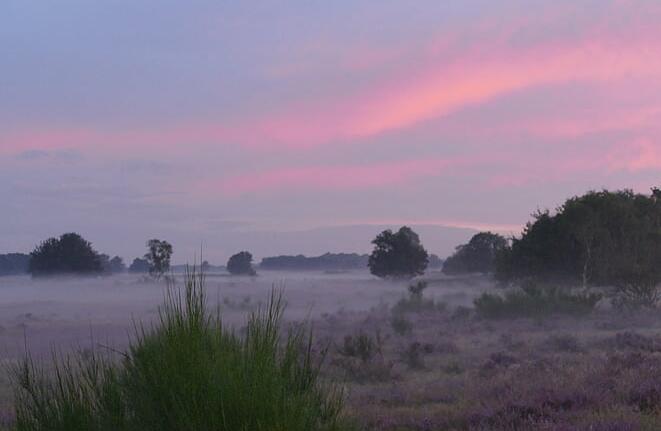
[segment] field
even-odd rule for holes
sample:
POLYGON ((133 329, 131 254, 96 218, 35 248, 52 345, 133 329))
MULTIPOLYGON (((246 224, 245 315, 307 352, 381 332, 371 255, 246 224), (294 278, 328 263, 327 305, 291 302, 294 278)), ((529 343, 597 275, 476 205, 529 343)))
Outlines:
MULTIPOLYGON (((248 312, 267 300, 272 288, 283 289, 287 304, 285 318, 288 324, 310 323, 315 333, 315 352, 327 350, 323 378, 340 382, 346 391, 346 413, 361 430, 433 430, 456 429, 485 430, 655 430, 661 428, 661 322, 657 312, 615 313, 604 304, 591 316, 485 320, 478 317, 471 308, 472 300, 482 292, 497 289, 490 280, 478 276, 450 278, 430 273, 422 302, 409 300, 406 283, 383 282, 361 272, 333 274, 265 272, 254 278, 239 278, 210 274, 207 280, 208 299, 219 306, 225 321, 241 331, 248 312)), ((163 285, 127 275, 108 278, 34 281, 26 277, 0 278, 0 354, 5 365, 23 356, 26 346, 37 359, 48 360, 53 349, 64 352, 74 349, 124 349, 137 321, 148 325, 157 315, 164 293, 163 285)), ((11 417, 11 392, 3 366, 1 402, 3 417, 11 417)))

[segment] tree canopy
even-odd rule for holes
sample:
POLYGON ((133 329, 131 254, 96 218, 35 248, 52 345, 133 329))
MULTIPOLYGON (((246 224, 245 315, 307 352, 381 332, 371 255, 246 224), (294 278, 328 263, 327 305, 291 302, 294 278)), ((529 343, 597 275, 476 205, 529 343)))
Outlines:
POLYGON ((230 274, 235 275, 255 275, 256 273, 252 265, 253 256, 250 252, 246 251, 242 251, 235 254, 230 257, 227 263, 227 269, 230 274))
POLYGON ((368 265, 372 274, 382 278, 411 278, 423 274, 428 264, 429 259, 428 254, 422 244, 418 235, 409 227, 404 226, 394 233, 389 229, 382 232, 371 242, 375 247, 369 258, 368 265))
POLYGON ((472 237, 468 243, 458 246, 454 254, 445 260, 443 267, 443 273, 448 274, 477 273, 491 273, 495 271, 495 262, 497 253, 506 247, 507 241, 503 236, 489 232, 480 232, 472 237))
POLYGON ((90 242, 87 241, 76 233, 66 233, 57 238, 49 238, 36 247, 30 254, 30 259, 28 271, 34 276, 52 275, 59 274, 93 274, 102 272, 103 269, 100 256, 93 248, 90 242))
POLYGON ((653 303, 659 300, 656 287, 661 281, 661 194, 654 191, 651 195, 637 194, 630 190, 612 191, 603 190, 590 192, 569 199, 553 213, 547 211, 535 213, 533 222, 528 223, 520 238, 513 238, 511 246, 505 248, 497 259, 497 277, 504 282, 525 278, 540 277, 564 280, 579 283, 585 286, 616 286, 623 295, 633 294, 641 300, 653 303), (635 293, 645 291, 646 299, 635 293))
POLYGON ((170 261, 173 251, 172 245, 166 241, 156 239, 152 239, 147 242, 148 251, 143 258, 149 263, 149 273, 152 277, 159 278, 163 276, 170 268, 170 261))
POLYGON ((145 259, 139 258, 135 258, 130 266, 128 270, 131 273, 137 274, 141 273, 144 274, 149 272, 150 266, 149 262, 145 259))

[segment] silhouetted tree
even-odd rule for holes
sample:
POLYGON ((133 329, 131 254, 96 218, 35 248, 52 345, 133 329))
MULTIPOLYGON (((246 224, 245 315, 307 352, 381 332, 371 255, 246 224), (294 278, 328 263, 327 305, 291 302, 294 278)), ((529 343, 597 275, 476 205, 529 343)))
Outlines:
POLYGON ((246 251, 243 251, 236 254, 232 255, 229 259, 227 263, 227 269, 231 274, 236 275, 255 275, 256 272, 252 266, 252 261, 253 257, 252 254, 246 251))
POLYGON ((136 258, 135 258, 129 268, 129 272, 134 274, 141 273, 148 273, 150 268, 150 264, 149 263, 146 259, 136 258))
POLYGON ((448 274, 477 273, 491 273, 495 271, 495 263, 496 255, 507 246, 507 242, 505 238, 500 235, 489 232, 482 232, 473 236, 468 243, 458 246, 454 254, 446 259, 443 265, 443 273, 448 274))
POLYGON ((29 272, 34 276, 61 274, 93 274, 102 272, 102 268, 100 256, 92 247, 91 243, 84 240, 78 233, 66 233, 57 238, 51 238, 44 241, 30 253, 29 272))
POLYGON ((166 241, 156 239, 152 239, 147 242, 148 252, 144 257, 149 264, 149 275, 158 279, 164 275, 170 269, 170 261, 173 250, 172 245, 166 241))
POLYGON ((384 278, 388 277, 397 278, 411 278, 417 275, 423 274, 428 264, 428 254, 421 243, 419 236, 410 227, 402 226, 396 234, 390 230, 386 230, 379 234, 372 242, 375 246, 373 251, 369 258, 368 265, 372 274, 384 278))
POLYGON ((637 194, 630 190, 589 192, 569 199, 553 214, 547 211, 536 214, 535 220, 527 225, 520 238, 513 238, 511 246, 504 249, 497 258, 497 275, 500 280, 510 282, 528 278, 554 278, 589 286, 616 286, 617 292, 613 303, 617 305, 655 305, 661 297, 658 287, 661 282, 661 202, 658 190, 653 189, 651 195, 637 194))
POLYGON ((202 262, 201 267, 201 271, 204 273, 208 273, 211 267, 210 263, 206 260, 202 262))

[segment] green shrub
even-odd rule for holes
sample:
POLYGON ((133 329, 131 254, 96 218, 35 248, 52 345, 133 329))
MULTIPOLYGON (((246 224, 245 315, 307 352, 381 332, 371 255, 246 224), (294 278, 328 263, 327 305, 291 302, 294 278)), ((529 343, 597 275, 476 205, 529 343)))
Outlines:
POLYGON ((239 337, 222 326, 220 317, 208 314, 204 292, 204 276, 193 271, 188 274, 184 292, 170 288, 157 325, 151 329, 137 328, 135 340, 119 361, 97 354, 57 360, 52 375, 36 365, 29 357, 15 370, 17 431, 71 431, 232 430, 279 430, 345 430, 340 423, 342 396, 334 386, 323 386, 319 379, 319 361, 312 358, 311 335, 298 330, 281 335, 280 324, 283 308, 280 294, 273 293, 269 305, 250 315, 245 336, 239 337))
POLYGON ((600 294, 584 292, 575 293, 555 287, 540 288, 533 284, 529 284, 519 289, 508 290, 504 295, 485 293, 474 300, 475 309, 479 317, 492 318, 537 317, 552 314, 562 314, 579 315, 591 313, 602 297, 600 294))

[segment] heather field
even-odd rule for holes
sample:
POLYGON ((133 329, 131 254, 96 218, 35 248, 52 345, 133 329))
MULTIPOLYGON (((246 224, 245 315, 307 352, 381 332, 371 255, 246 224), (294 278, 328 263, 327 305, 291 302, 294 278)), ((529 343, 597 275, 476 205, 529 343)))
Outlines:
MULTIPOLYGON (((417 297, 407 290, 408 284, 378 280, 362 272, 332 274, 272 272, 246 279, 210 274, 206 281, 207 303, 214 308, 218 303, 224 322, 244 334, 248 313, 267 303, 273 287, 283 290, 286 306, 282 326, 289 328, 313 328, 312 355, 317 360, 325 353, 320 380, 336 384, 345 394, 343 417, 358 430, 654 430, 661 428, 661 323, 658 311, 615 312, 604 299, 592 313, 518 318, 488 318, 476 313, 472 301, 483 293, 500 291, 490 279, 480 276, 449 277, 433 273, 426 276, 427 286, 417 297)), ((51 351, 123 351, 127 346, 136 322, 155 323, 165 290, 163 285, 127 275, 114 278, 39 280, 24 277, 2 278, 0 347, 3 361, 1 402, 3 421, 10 423, 14 413, 8 370, 23 357, 26 345, 37 362, 49 363, 51 351)))

